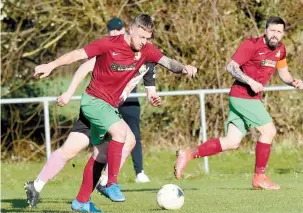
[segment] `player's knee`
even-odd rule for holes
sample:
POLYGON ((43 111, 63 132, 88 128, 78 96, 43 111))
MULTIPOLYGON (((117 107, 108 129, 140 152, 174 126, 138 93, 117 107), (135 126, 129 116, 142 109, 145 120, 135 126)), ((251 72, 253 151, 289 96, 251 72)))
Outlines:
POLYGON ((266 129, 262 134, 262 136, 264 136, 270 139, 270 140, 274 138, 276 136, 277 132, 276 127, 274 126, 271 127, 266 129))
POLYGON ((270 136, 273 138, 276 136, 277 132, 276 128, 274 125, 269 132, 270 136))
POLYGON ((107 157, 108 145, 109 143, 107 142, 105 142, 98 145, 95 145, 93 151, 93 157, 97 162, 102 163, 107 163, 107 157))
POLYGON ((106 164, 107 162, 107 153, 99 152, 101 153, 96 154, 94 153, 93 157, 97 162, 106 164))
POLYGON ((124 125, 121 125, 117 126, 115 128, 111 128, 109 132, 111 135, 113 140, 124 143, 126 141, 127 135, 127 129, 124 125))
POLYGON ((239 148, 241 140, 242 139, 238 139, 227 137, 223 138, 220 139, 222 148, 223 151, 227 150, 231 150, 239 148))
POLYGON ((238 142, 233 142, 229 144, 229 150, 231 150, 238 149, 240 145, 240 143, 238 142))
POLYGON ((136 141, 134 137, 133 139, 128 141, 128 143, 125 143, 125 147, 126 145, 128 149, 130 151, 132 151, 136 144, 136 141))
POLYGON ((63 147, 62 147, 58 149, 61 154, 62 158, 66 161, 68 161, 74 158, 77 154, 78 153, 70 152, 72 151, 66 149, 63 147))
POLYGON ((124 147, 125 145, 130 152, 133 148, 134 148, 136 144, 136 140, 134 135, 133 133, 128 131, 128 133, 126 141, 124 147))
POLYGON ((112 135, 113 140, 115 140, 121 142, 125 142, 127 134, 126 135, 126 131, 127 130, 121 129, 117 131, 113 134, 112 135))

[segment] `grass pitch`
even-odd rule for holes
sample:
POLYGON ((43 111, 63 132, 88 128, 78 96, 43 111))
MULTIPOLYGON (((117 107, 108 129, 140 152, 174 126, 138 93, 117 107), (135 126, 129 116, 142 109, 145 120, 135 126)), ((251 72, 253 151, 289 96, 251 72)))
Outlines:
MULTIPOLYGON (((120 173, 119 180, 126 197, 126 203, 114 203, 96 193, 92 194, 92 201, 106 213, 111 212, 120 213, 124 212, 141 213, 167 212, 206 213, 232 213, 236 212, 247 213, 303 213, 303 154, 302 150, 273 152, 269 164, 268 173, 282 188, 278 191, 261 191, 251 190, 251 181, 254 164, 254 154, 241 151, 234 151, 209 158, 211 174, 203 174, 203 160, 199 159, 191 162, 186 169, 183 180, 178 181, 173 178, 173 166, 175 158, 173 151, 150 152, 144 155, 145 171, 153 182, 145 184, 137 184, 133 182, 135 177, 130 158, 120 173), (168 183, 178 184, 185 192, 185 204, 180 210, 176 211, 161 210, 156 203, 156 194, 160 187, 168 183)), ((71 201, 76 195, 82 180, 82 172, 89 155, 84 153, 69 162, 57 177, 46 185, 41 194, 41 200, 36 209, 27 208, 26 196, 23 187, 25 181, 35 179, 44 163, 30 163, 22 164, 2 163, 1 186, 1 212, 54 212, 63 213, 72 212, 70 208, 71 201)))

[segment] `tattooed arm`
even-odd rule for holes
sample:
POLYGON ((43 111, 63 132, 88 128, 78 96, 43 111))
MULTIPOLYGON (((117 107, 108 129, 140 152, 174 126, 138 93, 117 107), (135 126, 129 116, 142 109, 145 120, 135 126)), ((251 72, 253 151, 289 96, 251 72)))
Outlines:
POLYGON ((162 57, 161 57, 159 61, 158 62, 158 63, 166 68, 170 71, 177 74, 182 74, 183 72, 183 68, 184 70, 185 66, 179 62, 173 59, 166 57, 168 56, 164 56, 162 57))
POLYGON ((236 62, 232 60, 227 66, 226 69, 231 75, 239 81, 243 83, 248 84, 248 83, 251 78, 244 74, 237 63, 236 62))
POLYGON ((233 60, 227 65, 226 69, 231 75, 239 81, 243 83, 248 84, 255 93, 257 93, 263 91, 264 89, 263 85, 256 81, 251 78, 245 74, 243 72, 240 68, 239 64, 233 60))
POLYGON ((170 71, 176 74, 185 74, 191 77, 191 76, 195 76, 196 72, 197 72, 197 68, 190 65, 184 65, 181 63, 177 61, 166 56, 162 56, 158 62, 158 64, 159 64, 166 68, 170 71))

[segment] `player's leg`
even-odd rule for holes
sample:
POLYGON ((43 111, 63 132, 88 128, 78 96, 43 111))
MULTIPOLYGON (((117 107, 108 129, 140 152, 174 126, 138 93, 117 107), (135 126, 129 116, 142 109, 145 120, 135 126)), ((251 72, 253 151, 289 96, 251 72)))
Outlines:
POLYGON ((63 168, 67 162, 75 156, 83 149, 88 146, 89 140, 87 136, 82 133, 76 132, 71 132, 62 147, 53 152, 41 171, 35 181, 30 181, 25 184, 25 190, 27 195, 27 199, 30 206, 35 207, 39 199, 39 195, 41 191, 47 182, 59 173, 63 168))
POLYGON ((272 120, 270 116, 264 108, 263 113, 261 110, 262 119, 261 123, 267 123, 259 126, 256 126, 257 129, 261 134, 256 145, 255 156, 256 154, 255 165, 255 174, 252 183, 253 187, 257 189, 276 190, 277 190, 281 187, 279 185, 270 181, 268 177, 266 177, 265 172, 268 162, 271 150, 271 144, 276 134, 276 130, 275 126, 271 120, 272 120), (266 119, 265 121, 263 120, 266 119))
POLYGON ((259 188, 271 190, 278 189, 281 187, 276 184, 271 182, 265 175, 265 168, 267 164, 270 152, 270 145, 276 133, 276 130, 272 122, 272 118, 267 111, 263 103, 259 100, 252 100, 237 98, 230 98, 230 102, 232 107, 234 107, 236 113, 240 114, 242 119, 244 123, 247 128, 256 127, 260 131, 261 135, 257 143, 256 148, 256 161, 255 174, 253 180, 253 184, 252 182, 254 188, 259 188))
MULTIPOLYGON (((121 159, 120 168, 121 169, 124 164, 126 160, 126 159, 133 149, 136 143, 135 141, 135 137, 130 128, 128 126, 127 129, 127 135, 125 143, 122 150, 122 155, 121 159)), ((108 180, 108 168, 107 166, 100 180, 100 184, 104 186, 107 184, 108 180)))
POLYGON ((191 150, 189 149, 182 149, 178 150, 177 155, 177 160, 174 168, 175 174, 176 179, 180 179, 183 171, 189 161, 193 159, 208 156, 214 155, 223 151, 234 149, 238 148, 242 139, 245 135, 247 131, 247 125, 245 124, 245 120, 241 117, 239 112, 235 108, 233 103, 230 99, 230 109, 227 124, 226 122, 225 129, 226 133, 225 137, 218 138, 214 138, 206 141, 199 146, 191 150))
POLYGON ((214 155, 223 151, 234 149, 238 148, 243 137, 243 133, 232 123, 231 122, 228 126, 228 130, 226 136, 224 137, 219 138, 215 138, 208 140, 197 147, 191 150, 189 149, 180 149, 177 153, 177 160, 174 168, 175 170, 175 175, 176 179, 180 179, 185 168, 188 163, 193 159, 208 156, 214 155))
POLYGON ((86 147, 89 143, 89 131, 90 133, 89 125, 89 121, 85 119, 80 110, 79 118, 73 127, 70 134, 69 134, 67 139, 61 148, 52 153, 52 154, 45 165, 35 181, 29 182, 26 185, 27 200, 31 206, 35 206, 37 203, 39 198, 39 194, 42 189, 47 182, 49 180, 55 176, 64 166, 66 162, 76 156, 79 151, 86 147))
POLYGON ((126 139, 127 131, 127 124, 122 120, 118 110, 102 100, 88 95, 89 94, 84 93, 81 99, 81 109, 85 117, 90 121, 91 125, 96 126, 97 132, 99 134, 91 134, 92 144, 100 142, 100 136, 104 136, 108 132, 111 136, 111 140, 108 147, 108 153, 107 157, 108 165, 108 182, 107 186, 109 187, 110 194, 117 199, 117 201, 125 199, 120 190, 118 184, 117 178, 119 171, 124 143, 126 139))
MULTIPOLYGON (((96 188, 96 189, 98 193, 107 197, 113 201, 118 202, 125 201, 125 199, 123 195, 122 194, 121 196, 118 200, 116 197, 117 196, 111 196, 109 190, 110 189, 106 186, 108 181, 108 167, 106 167, 106 168, 100 179, 100 182, 96 188), (122 196, 123 196, 123 200, 122 197, 122 196)), ((133 149, 135 145, 135 137, 130 128, 128 126, 127 131, 127 135, 126 139, 125 144, 122 150, 122 154, 120 166, 120 170, 124 164, 127 158, 133 149)))
POLYGON ((83 178, 81 186, 77 196, 76 199, 73 200, 72 205, 72 209, 84 212, 101 212, 101 210, 98 210, 90 200, 91 193, 92 193, 98 182, 102 171, 106 163, 107 159, 107 154, 103 151, 105 150, 107 151, 108 142, 104 142, 98 145, 94 145, 93 149, 93 153, 86 165, 83 174, 83 178))
POLYGON ((147 175, 144 173, 143 168, 143 163, 142 148, 140 132, 140 104, 135 102, 134 104, 130 104, 123 106, 119 108, 119 111, 125 121, 129 126, 131 130, 134 134, 136 139, 136 143, 134 148, 131 153, 134 167, 136 175, 136 177, 135 181, 138 183, 143 183, 148 182, 150 181, 147 175))

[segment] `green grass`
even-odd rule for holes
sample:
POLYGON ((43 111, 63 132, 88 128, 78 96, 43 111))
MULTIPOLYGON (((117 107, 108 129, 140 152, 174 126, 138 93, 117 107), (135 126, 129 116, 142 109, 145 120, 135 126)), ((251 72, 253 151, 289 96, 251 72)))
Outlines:
MULTIPOLYGON (((96 206, 107 212, 171 212, 158 208, 156 201, 156 193, 161 186, 168 183, 175 183, 183 189, 185 194, 185 205, 179 210, 174 212, 194 213, 198 212, 213 213, 222 212, 261 213, 287 213, 302 212, 303 206, 303 150, 294 150, 292 151, 285 151, 273 152, 269 164, 268 174, 281 185, 281 189, 277 191, 261 191, 251 190, 251 181, 254 162, 254 154, 237 151, 220 154, 209 159, 211 171, 209 175, 203 174, 203 159, 192 161, 185 171, 185 178, 179 182, 173 178, 174 151, 149 152, 144 156, 145 171, 153 182, 146 184, 134 184, 134 172, 130 158, 121 172, 119 178, 127 200, 123 203, 114 203, 93 192, 92 199, 96 206)), ((1 212, 70 212, 70 202, 77 194, 82 178, 82 170, 89 155, 84 153, 68 163, 61 173, 45 187, 41 195, 42 199, 37 209, 31 209, 27 207, 23 185, 25 181, 34 179, 44 163, 9 164, 2 163, 1 187, 2 191, 1 204, 1 212)))

